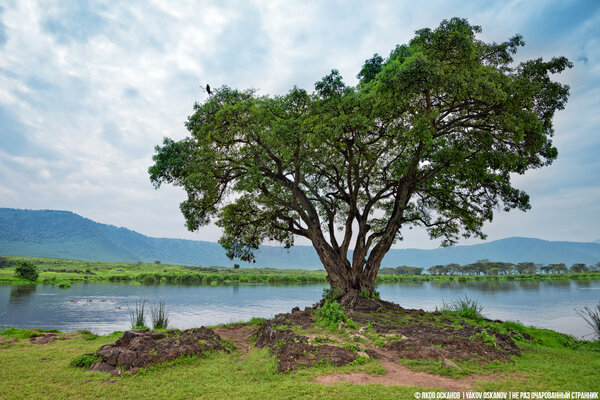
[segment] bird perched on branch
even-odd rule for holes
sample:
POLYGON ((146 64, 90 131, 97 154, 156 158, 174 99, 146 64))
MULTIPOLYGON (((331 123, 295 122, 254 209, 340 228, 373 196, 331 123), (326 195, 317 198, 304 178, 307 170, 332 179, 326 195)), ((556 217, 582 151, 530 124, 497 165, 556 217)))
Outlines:
POLYGON ((209 95, 210 95, 212 94, 211 89, 208 83, 206 86, 206 90, 209 95))

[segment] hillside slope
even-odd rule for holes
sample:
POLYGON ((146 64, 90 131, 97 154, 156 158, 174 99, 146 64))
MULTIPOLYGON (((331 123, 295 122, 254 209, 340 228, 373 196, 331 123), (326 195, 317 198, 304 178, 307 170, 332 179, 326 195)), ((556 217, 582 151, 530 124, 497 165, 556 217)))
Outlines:
MULTIPOLYGON (((212 242, 148 237, 128 229, 98 223, 68 211, 46 210, 27 210, 0 208, 0 254, 74 259, 95 261, 150 262, 158 260, 162 263, 209 266, 213 265, 228 266, 242 262, 229 260, 219 244, 212 242)), ((438 264, 458 263, 465 264, 482 259, 511 262, 531 261, 544 264, 563 263, 570 265, 577 262, 596 264, 600 259, 600 243, 556 242, 527 238, 514 237, 481 244, 428 250, 412 249, 394 249, 389 251, 382 264, 385 268, 406 265, 426 267, 438 264)), ((289 250, 272 246, 262 246, 254 266, 259 267, 316 269, 322 267, 314 249, 309 246, 296 246, 289 250)))

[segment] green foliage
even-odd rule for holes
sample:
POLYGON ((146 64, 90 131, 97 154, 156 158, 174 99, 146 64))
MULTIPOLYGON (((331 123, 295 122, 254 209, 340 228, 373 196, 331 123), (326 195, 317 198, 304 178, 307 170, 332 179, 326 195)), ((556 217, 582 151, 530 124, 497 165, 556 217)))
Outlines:
POLYGON ((15 275, 22 278, 32 281, 38 280, 39 273, 38 269, 35 264, 26 261, 22 261, 17 264, 15 271, 15 275))
POLYGON ((100 357, 99 357, 95 354, 82 354, 84 355, 79 355, 75 357, 71 360, 69 364, 71 367, 82 368, 88 368, 93 364, 99 361, 100 361, 100 357))
POLYGON ((337 330, 340 322, 348 323, 352 323, 351 319, 346 316, 344 308, 340 305, 337 301, 326 298, 322 306, 318 308, 315 312, 317 316, 317 324, 321 325, 333 330, 337 330))
POLYGON ((465 295, 464 299, 462 298, 457 299, 448 304, 444 302, 442 309, 455 312, 458 316, 469 319, 475 320, 479 320, 483 319, 481 312, 483 310, 483 306, 479 305, 476 300, 469 299, 467 295, 465 295))
POLYGON ((489 333, 486 329, 483 329, 482 331, 475 334, 470 337, 471 340, 478 340, 483 342, 488 346, 493 348, 497 348, 496 339, 494 335, 489 333))
POLYGON ((336 288, 334 287, 330 287, 332 288, 324 288, 323 291, 322 295, 322 299, 327 301, 327 300, 335 302, 342 296, 342 292, 336 288))
POLYGON ((511 175, 551 164, 558 154, 551 141, 553 133, 552 120, 556 111, 564 108, 570 88, 552 80, 550 76, 573 66, 566 58, 536 59, 513 65, 513 56, 524 43, 519 34, 503 43, 486 43, 476 38, 482 29, 459 17, 442 21, 436 29, 420 29, 409 43, 396 47, 386 59, 376 55, 365 63, 358 75, 361 82, 355 87, 347 86, 336 69, 316 83, 312 94, 295 87, 282 96, 260 96, 253 90, 241 91, 222 86, 194 109, 186 124, 190 136, 177 142, 166 138, 153 157, 154 163, 149 169, 150 179, 156 188, 165 183, 183 187, 188 197, 180 206, 189 230, 196 230, 213 220, 224 230, 220 242, 229 257, 253 262, 255 252, 265 240, 275 240, 290 248, 296 236, 310 239, 321 259, 328 259, 327 272, 340 288, 361 279, 374 280, 383 257, 406 226, 420 225, 446 246, 455 243, 461 235, 485 238, 482 228, 498 208, 529 210, 529 195, 511 185, 511 175), (350 242, 355 235, 353 265, 347 265, 350 242), (336 227, 342 230, 342 241, 335 238, 336 227))
POLYGON ((380 299, 380 293, 376 290, 374 288, 372 292, 367 291, 369 290, 364 290, 359 293, 359 297, 361 298, 368 299, 380 299))

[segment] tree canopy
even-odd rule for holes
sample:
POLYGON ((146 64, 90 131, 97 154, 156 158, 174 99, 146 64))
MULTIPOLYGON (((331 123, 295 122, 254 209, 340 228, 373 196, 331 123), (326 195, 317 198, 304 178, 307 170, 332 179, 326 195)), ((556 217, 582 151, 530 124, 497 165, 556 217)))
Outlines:
POLYGON ((149 177, 157 188, 164 182, 185 188, 188 198, 180 206, 189 230, 196 230, 213 220, 224 230, 220 242, 229 256, 251 261, 260 244, 270 239, 291 247, 297 235, 311 240, 328 274, 329 283, 345 295, 366 291, 371 294, 381 261, 394 242, 402 238, 403 228, 417 225, 425 227, 432 238, 441 238, 444 245, 452 245, 462 236, 485 236, 481 229, 486 221, 491 221, 495 210, 530 209, 528 194, 511 185, 511 175, 548 165, 558 156, 552 144, 552 117, 567 101, 569 87, 551 79, 551 75, 572 66, 566 58, 536 59, 515 64, 512 58, 524 41, 519 34, 502 43, 486 43, 476 38, 481 29, 464 19, 443 20, 436 29, 420 29, 409 43, 395 47, 386 59, 376 54, 360 69, 357 86, 346 85, 336 69, 316 83, 312 94, 295 86, 285 95, 258 95, 255 90, 237 90, 224 86, 215 90, 205 102, 196 105, 186 124, 191 136, 177 142, 165 137, 163 145, 157 147, 149 177))

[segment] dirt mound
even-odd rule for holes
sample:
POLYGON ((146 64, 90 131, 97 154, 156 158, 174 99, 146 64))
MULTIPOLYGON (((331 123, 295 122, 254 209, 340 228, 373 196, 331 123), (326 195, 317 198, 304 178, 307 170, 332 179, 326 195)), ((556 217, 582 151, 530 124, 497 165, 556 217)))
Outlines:
POLYGON ((250 349, 250 342, 249 338, 254 332, 254 330, 246 326, 240 325, 234 325, 229 327, 218 327, 213 329, 214 332, 221 337, 226 339, 230 341, 237 349, 242 351, 245 355, 250 349))
POLYGON ((256 345, 261 348, 268 347, 276 357, 278 364, 278 371, 282 372, 292 370, 302 366, 310 367, 322 363, 329 363, 336 366, 344 365, 353 361, 357 358, 357 354, 346 348, 328 345, 312 345, 308 344, 308 337, 299 335, 293 332, 289 327, 295 321, 307 321, 310 317, 309 311, 301 312, 297 311, 290 314, 281 314, 277 316, 272 320, 267 321, 261 326, 257 332, 257 336, 256 345))
POLYGON ((89 370, 96 371, 109 372, 117 375, 125 371, 136 373, 140 368, 161 362, 173 360, 183 355, 199 355, 206 351, 220 350, 230 352, 222 345, 222 339, 210 329, 202 327, 183 331, 171 330, 163 332, 157 332, 144 329, 140 330, 126 331, 123 336, 113 344, 104 345, 95 354, 102 359, 91 366, 89 370))
MULTIPOLYGON (((509 355, 520 355, 520 350, 508 336, 490 331, 484 333, 482 329, 466 329, 452 330, 451 328, 441 329, 430 325, 426 331, 419 327, 411 329, 416 327, 405 327, 400 332, 408 338, 398 341, 394 341, 386 345, 383 349, 393 351, 398 358, 421 359, 430 359, 438 361, 451 358, 458 360, 464 360, 476 358, 484 360, 493 360, 510 361, 509 355), (477 339, 478 335, 488 336, 488 343, 477 339)), ((366 351, 370 356, 374 355, 366 351)))
POLYGON ((257 332, 256 346, 269 348, 276 355, 280 371, 295 369, 299 366, 310 366, 326 360, 335 365, 343 365, 356 359, 358 353, 377 359, 396 362, 404 358, 418 360, 429 359, 439 361, 476 359, 481 362, 497 360, 511 362, 511 356, 519 356, 521 351, 509 335, 496 332, 491 324, 483 328, 471 321, 452 318, 439 312, 405 309, 396 304, 380 300, 358 298, 351 310, 347 311, 347 315, 352 318, 358 327, 351 329, 342 328, 347 336, 339 333, 320 333, 318 345, 311 333, 315 327, 315 321, 310 308, 301 311, 297 308, 286 314, 279 314, 273 319, 265 322, 257 332))
POLYGON ((58 333, 52 332, 42 332, 34 330, 32 330, 33 336, 29 339, 31 344, 36 344, 41 345, 51 343, 57 340, 58 338, 58 333))

